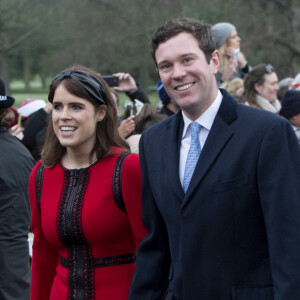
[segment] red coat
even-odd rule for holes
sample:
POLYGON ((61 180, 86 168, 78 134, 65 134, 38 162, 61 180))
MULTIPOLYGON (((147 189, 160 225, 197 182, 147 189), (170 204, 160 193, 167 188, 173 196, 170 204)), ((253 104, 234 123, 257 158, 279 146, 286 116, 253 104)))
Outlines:
POLYGON ((88 168, 77 170, 66 170, 59 163, 50 169, 46 168, 43 174, 40 203, 40 207, 36 197, 36 174, 41 162, 35 166, 31 174, 29 185, 29 192, 32 210, 31 228, 34 234, 31 283, 31 300, 66 299, 85 299, 118 300, 127 299, 132 276, 135 268, 134 255, 138 246, 146 231, 142 223, 140 195, 141 191, 141 177, 138 154, 130 154, 124 161, 122 172, 122 193, 126 209, 126 214, 116 204, 113 197, 112 185, 113 171, 118 155, 114 155, 103 159, 88 168))

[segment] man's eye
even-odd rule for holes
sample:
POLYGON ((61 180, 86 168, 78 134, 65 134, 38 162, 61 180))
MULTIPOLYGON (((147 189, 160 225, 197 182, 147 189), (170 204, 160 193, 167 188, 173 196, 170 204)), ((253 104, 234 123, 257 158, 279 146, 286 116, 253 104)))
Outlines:
POLYGON ((188 62, 192 61, 192 58, 188 57, 186 58, 184 58, 184 62, 188 62))
POLYGON ((159 69, 162 70, 168 70, 166 69, 170 68, 170 64, 164 64, 160 66, 159 69))

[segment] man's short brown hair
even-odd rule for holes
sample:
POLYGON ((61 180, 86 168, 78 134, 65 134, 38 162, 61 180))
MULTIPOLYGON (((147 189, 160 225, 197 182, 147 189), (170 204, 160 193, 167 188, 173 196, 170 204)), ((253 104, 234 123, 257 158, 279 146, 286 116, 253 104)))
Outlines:
POLYGON ((160 44, 177 35, 183 32, 186 32, 192 34, 198 42, 200 49, 203 51, 208 64, 212 58, 212 54, 215 49, 215 44, 210 30, 210 26, 205 22, 190 18, 181 17, 181 18, 172 19, 157 29, 152 39, 150 47, 151 54, 156 64, 155 55, 156 51, 160 44))

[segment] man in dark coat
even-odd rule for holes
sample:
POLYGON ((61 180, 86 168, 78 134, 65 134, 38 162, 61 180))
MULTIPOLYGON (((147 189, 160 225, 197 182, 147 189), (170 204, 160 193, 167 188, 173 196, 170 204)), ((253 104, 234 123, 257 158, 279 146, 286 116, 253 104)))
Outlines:
POLYGON ((168 95, 181 107, 181 111, 147 130, 142 136, 140 143, 140 156, 143 181, 142 196, 143 220, 148 232, 138 250, 136 268, 129 296, 130 300, 153 300, 164 299, 189 300, 230 300, 235 299, 252 300, 291 300, 300 299, 300 151, 292 128, 287 120, 275 114, 237 103, 226 91, 218 89, 215 77, 220 65, 219 53, 215 48, 209 28, 205 23, 193 19, 179 18, 168 22, 158 29, 152 40, 152 52, 160 77, 168 95), (196 164, 195 169, 191 169, 193 160, 196 164))
POLYGON ((0 78, 0 300, 30 300, 30 270, 28 236, 31 214, 28 193, 28 181, 31 170, 35 164, 34 160, 28 150, 17 137, 11 135, 8 131, 7 127, 14 117, 9 107, 13 105, 14 101, 12 97, 6 96, 3 82, 0 78))

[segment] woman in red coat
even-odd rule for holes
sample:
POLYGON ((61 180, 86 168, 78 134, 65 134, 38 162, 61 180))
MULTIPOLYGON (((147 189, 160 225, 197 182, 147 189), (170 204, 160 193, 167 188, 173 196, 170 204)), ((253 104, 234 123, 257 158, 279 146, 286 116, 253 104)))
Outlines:
POLYGON ((54 106, 41 159, 32 171, 29 184, 29 191, 32 210, 31 228, 34 234, 31 283, 31 300, 58 299, 85 299, 118 300, 127 299, 129 288, 135 265, 135 252, 146 231, 142 224, 140 196, 141 188, 141 178, 138 155, 127 152, 128 146, 124 140, 119 137, 117 127, 117 115, 113 100, 106 84, 96 72, 81 66, 75 66, 62 72, 55 77, 50 85, 49 100, 54 106))

